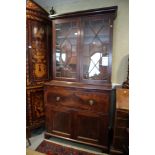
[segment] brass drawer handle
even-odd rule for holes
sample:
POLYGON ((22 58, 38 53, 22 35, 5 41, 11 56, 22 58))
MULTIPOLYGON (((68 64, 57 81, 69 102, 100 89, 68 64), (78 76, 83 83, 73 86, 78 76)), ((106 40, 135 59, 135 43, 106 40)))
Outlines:
POLYGON ((90 99, 89 101, 89 105, 92 106, 94 104, 94 100, 90 99))
POLYGON ((57 103, 59 100, 60 102, 60 97, 59 96, 57 97, 56 98, 57 103))

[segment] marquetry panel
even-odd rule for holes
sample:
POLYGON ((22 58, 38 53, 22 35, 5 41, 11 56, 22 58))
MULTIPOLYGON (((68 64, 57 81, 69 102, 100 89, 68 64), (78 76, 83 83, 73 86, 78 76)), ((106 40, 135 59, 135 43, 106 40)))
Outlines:
POLYGON ((26 18, 29 19, 33 19, 34 20, 46 22, 46 19, 48 21, 49 20, 48 17, 48 13, 36 3, 31 0, 27 0, 26 7, 26 18))
POLYGON ((48 25, 45 24, 37 21, 29 21, 29 33, 30 31, 29 38, 28 52, 29 60, 29 68, 30 80, 31 84, 39 84, 49 79, 49 59, 48 61, 49 55, 48 57, 49 53, 48 43, 49 39, 48 32, 48 25))
POLYGON ((29 15, 26 15, 27 18, 33 20, 40 21, 41 22, 45 22, 44 19, 34 16, 27 14, 29 15))
POLYGON ((32 124, 32 117, 31 104, 30 95, 30 91, 28 90, 26 90, 26 126, 31 126, 32 124))
POLYGON ((28 22, 26 22, 26 86, 29 86, 31 84, 30 81, 29 67, 29 62, 28 57, 29 59, 28 54, 28 46, 29 44, 28 39, 29 41, 28 36, 29 36, 28 29, 28 22))
POLYGON ((34 88, 36 87, 28 89, 26 91, 26 110, 27 126, 30 126, 32 129, 41 125, 44 124, 45 118, 45 114, 44 99, 44 95, 43 88, 41 87, 36 88, 38 87, 34 88))
POLYGON ((32 118, 33 120, 37 120, 45 117, 43 116, 45 115, 44 112, 44 99, 43 90, 41 89, 37 90, 31 90, 31 94, 30 96, 31 98, 31 102, 33 106, 31 107, 32 109, 32 118))

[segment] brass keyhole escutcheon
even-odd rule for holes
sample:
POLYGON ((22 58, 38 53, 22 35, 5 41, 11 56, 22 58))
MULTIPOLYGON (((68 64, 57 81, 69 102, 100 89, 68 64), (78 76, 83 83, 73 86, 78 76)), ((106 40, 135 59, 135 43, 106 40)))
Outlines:
POLYGON ((91 106, 95 103, 94 102, 91 98, 89 101, 90 106, 91 106))
POLYGON ((60 97, 59 96, 57 97, 56 98, 57 103, 59 100, 60 102, 60 97))

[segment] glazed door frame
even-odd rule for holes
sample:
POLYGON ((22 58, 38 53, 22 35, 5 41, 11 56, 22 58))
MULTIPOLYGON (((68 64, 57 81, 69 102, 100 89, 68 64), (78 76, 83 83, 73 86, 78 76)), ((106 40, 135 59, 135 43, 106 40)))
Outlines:
POLYGON ((53 72, 53 79, 56 80, 61 80, 72 81, 76 82, 74 81, 79 81, 79 71, 80 69, 78 64, 80 63, 79 49, 80 47, 79 48, 80 42, 80 18, 78 17, 76 18, 60 19, 53 20, 52 23, 53 21, 52 28, 53 38, 52 42, 53 48, 53 56, 52 54, 53 66, 52 70, 53 72), (77 25, 77 34, 76 32, 77 38, 77 42, 76 47, 77 45, 76 52, 77 57, 76 64, 76 78, 59 77, 56 77, 56 24, 61 24, 72 23, 70 22, 75 22, 77 25))
MULTIPOLYGON (((102 84, 106 83, 107 84, 111 84, 111 80, 112 64, 112 42, 113 26, 113 14, 99 14, 97 15, 90 15, 86 17, 85 16, 81 17, 81 45, 80 62, 80 81, 84 83, 93 84, 102 84), (84 79, 83 75, 84 73, 83 65, 85 61, 83 60, 84 58, 82 51, 85 51, 84 46, 84 30, 85 26, 84 24, 85 22, 90 20, 92 23, 93 19, 95 20, 99 20, 104 21, 104 18, 110 20, 108 21, 109 23, 109 31, 108 29, 109 36, 109 40, 108 42, 104 42, 103 40, 102 44, 107 46, 108 54, 109 54, 108 61, 108 68, 107 73, 109 74, 107 79, 105 80, 101 79, 103 80, 84 79)), ((98 29, 98 33, 97 31, 94 36, 96 36, 93 38, 96 38, 97 37, 99 33, 102 29, 101 27, 99 31, 98 29)))
MULTIPOLYGON (((52 28, 53 38, 52 42, 53 48, 53 54, 52 58, 53 62, 53 69, 52 67, 53 74, 53 78, 54 80, 58 80, 80 82, 91 84, 102 84, 106 83, 107 84, 111 84, 111 80, 112 62, 112 43, 113 25, 113 18, 114 18, 113 14, 101 14, 96 15, 92 15, 77 17, 73 18, 57 19, 52 20, 52 28), (109 22, 105 22, 109 27, 108 26, 108 30, 106 30, 108 34, 108 42, 101 41, 100 43, 105 46, 106 46, 108 55, 108 64, 107 69, 105 69, 106 75, 107 73, 107 78, 105 78, 105 80, 101 78, 101 79, 94 80, 92 79, 84 79, 83 74, 83 65, 85 61, 84 59, 83 52, 85 51, 84 46, 84 22, 91 20, 93 21, 93 18, 95 22, 95 20, 99 20, 103 21, 107 19, 108 21, 109 22), (78 24, 77 43, 77 75, 75 79, 62 77, 56 77, 56 42, 57 44, 56 37, 56 24, 71 23, 71 22, 75 22, 78 24)), ((97 34, 101 31, 94 33, 94 38, 99 38, 97 34)), ((104 26, 103 24, 102 28, 104 26)), ((100 29, 102 30, 101 27, 100 29)), ((104 68, 106 68, 105 66, 104 68)), ((93 30, 92 31, 93 33, 93 30)))

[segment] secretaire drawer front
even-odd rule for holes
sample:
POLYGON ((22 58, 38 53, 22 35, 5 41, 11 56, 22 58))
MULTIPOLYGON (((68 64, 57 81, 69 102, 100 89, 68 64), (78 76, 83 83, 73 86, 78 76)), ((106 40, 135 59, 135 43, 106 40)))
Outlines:
POLYGON ((45 98, 46 102, 45 103, 53 105, 59 106, 61 105, 69 102, 69 97, 73 95, 72 94, 71 90, 67 90, 61 87, 50 87, 46 93, 45 98))
POLYGON ((107 113, 109 109, 109 103, 110 97, 109 99, 109 94, 101 92, 97 92, 93 91, 90 92, 86 90, 75 89, 62 87, 50 87, 46 93, 45 98, 46 102, 44 103, 50 104, 56 106, 65 106, 71 108, 73 108, 79 110, 87 110, 97 112, 107 113))
POLYGON ((76 95, 79 99, 80 100, 80 104, 84 107, 90 110, 91 111, 106 113, 108 113, 109 107, 109 95, 104 93, 98 92, 77 92, 76 95))

